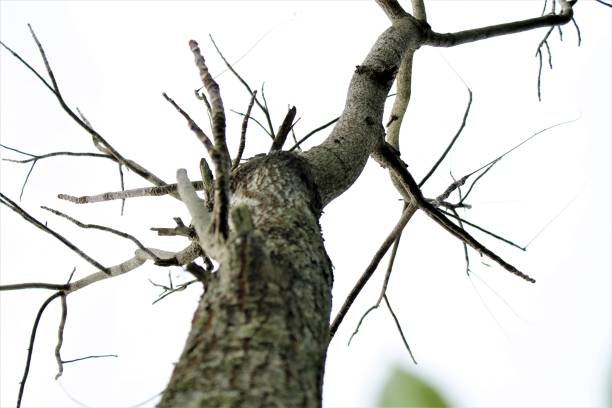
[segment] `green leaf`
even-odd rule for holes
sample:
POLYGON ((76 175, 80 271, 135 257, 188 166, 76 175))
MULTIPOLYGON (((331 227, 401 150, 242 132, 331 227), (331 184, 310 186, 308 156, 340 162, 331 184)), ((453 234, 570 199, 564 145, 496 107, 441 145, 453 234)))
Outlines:
POLYGON ((449 405, 434 388, 422 380, 407 372, 399 368, 394 368, 390 377, 380 392, 378 406, 388 408, 395 407, 399 408, 416 407, 423 408, 427 407, 436 408, 445 408, 449 405))

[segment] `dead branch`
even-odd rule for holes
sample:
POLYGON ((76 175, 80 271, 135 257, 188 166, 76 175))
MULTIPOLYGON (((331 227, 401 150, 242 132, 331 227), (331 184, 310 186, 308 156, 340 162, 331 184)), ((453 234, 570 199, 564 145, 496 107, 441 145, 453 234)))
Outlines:
POLYGON ((247 110, 242 122, 240 139, 238 151, 231 168, 232 171, 239 166, 245 148, 246 140, 246 134, 248 123, 251 113, 252 108, 256 99, 257 91, 255 90, 252 94, 247 110))
POLYGON ((34 343, 39 323, 43 313, 46 308, 52 301, 58 297, 66 295, 63 292, 59 291, 50 296, 41 306, 36 316, 32 329, 28 348, 28 352, 26 358, 26 362, 24 372, 20 384, 16 407, 20 408, 30 368, 34 346, 34 343))
POLYGON ((371 312, 379 307, 384 295, 385 295, 390 277, 399 246, 402 234, 400 233, 394 241, 387 268, 383 283, 379 297, 377 301, 374 305, 367 309, 360 319, 354 331, 351 335, 348 341, 348 345, 350 346, 351 341, 358 332, 366 316, 371 312))
POLYGON ((66 214, 59 211, 45 206, 40 207, 56 215, 66 219, 78 226, 85 229, 94 229, 108 232, 121 237, 127 239, 131 241, 135 244, 142 250, 151 256, 156 262, 162 260, 158 257, 141 243, 138 239, 131 235, 127 233, 108 227, 95 224, 86 224, 81 222, 66 214))
POLYGON ((330 327, 330 341, 333 337, 342 321, 355 300, 363 288, 375 271, 380 261, 397 238, 405 226, 417 210, 417 207, 410 203, 404 210, 399 220, 393 229, 378 249, 370 263, 350 292, 333 321, 330 327))
POLYGON ((383 297, 388 308, 388 309, 392 316, 403 342, 411 358, 415 365, 417 364, 417 361, 416 361, 404 334, 398 319, 391 306, 388 300, 388 298, 386 294, 384 294, 383 297))
MULTIPOLYGON (((167 185, 156 187, 146 187, 126 190, 113 192, 108 192, 91 196, 73 196, 66 194, 58 194, 58 199, 66 200, 75 204, 84 204, 101 202, 114 200, 148 196, 153 197, 165 195, 172 195, 177 193, 177 184, 167 184, 167 185)), ((202 181, 195 181, 191 183, 195 190, 200 191, 204 189, 204 185, 202 181)))
POLYGON ((195 134, 198 139, 204 145, 208 152, 211 157, 214 155, 214 146, 210 139, 205 133, 187 113, 171 98, 165 93, 162 93, 162 96, 185 118, 188 123, 189 127, 195 134))
POLYGON ((377 158, 385 167, 389 167, 401 181, 402 185, 415 201, 418 208, 423 210, 426 214, 454 236, 471 246, 480 253, 485 255, 496 262, 506 270, 530 282, 535 283, 534 279, 520 271, 515 267, 504 260, 479 242, 468 233, 453 223, 440 211, 424 198, 418 186, 407 169, 406 165, 399 157, 396 151, 386 143, 379 148, 377 158))
MULTIPOLYGON (((211 35, 209 35, 211 41, 215 49, 227 67, 236 77, 244 86, 251 95, 255 92, 241 76, 237 72, 224 56, 211 35)), ((259 124, 271 138, 274 138, 274 128, 271 121, 271 117, 267 105, 261 103, 258 98, 255 98, 255 102, 262 111, 266 119, 269 129, 266 129, 263 125, 259 124)), ((263 97, 263 91, 262 94, 263 97)))
POLYGON ((78 124, 92 136, 94 143, 102 152, 113 156, 116 161, 124 165, 145 179, 156 185, 165 185, 165 182, 156 176, 151 172, 135 162, 124 157, 116 150, 97 132, 86 123, 68 106, 60 92, 59 87, 47 58, 46 54, 42 45, 36 36, 31 26, 27 25, 38 48, 48 74, 51 81, 51 85, 29 64, 23 59, 18 54, 2 43, 2 46, 12 53, 21 62, 42 81, 45 86, 55 95, 63 110, 78 124))
POLYGON ((336 117, 330 121, 320 126, 308 133, 298 141, 295 144, 295 145, 290 148, 289 151, 293 151, 295 149, 300 147, 300 145, 312 136, 318 132, 323 130, 328 127, 336 123, 340 118, 341 117, 336 117))
POLYGON ((438 167, 446 157, 452 148, 465 127, 467 119, 469 115, 470 110, 473 98, 472 97, 472 92, 470 88, 466 86, 469 96, 467 105, 463 117, 462 121, 458 130, 442 154, 426 175, 425 175, 418 185, 421 188, 431 176, 436 171, 438 167))
POLYGON ((287 113, 284 119, 275 136, 269 152, 277 151, 281 150, 286 140, 289 133, 293 126, 293 121, 296 115, 296 109, 294 105, 287 113))
POLYGON ((223 239, 227 238, 229 232, 228 217, 229 213, 230 179, 231 160, 226 142, 225 125, 225 114, 218 84, 211 76, 197 42, 191 39, 189 45, 194 56, 196 65, 199 70, 202 82, 208 93, 211 100, 212 116, 212 127, 214 143, 215 148, 211 157, 215 165, 215 200, 213 213, 214 227, 216 231, 223 239))

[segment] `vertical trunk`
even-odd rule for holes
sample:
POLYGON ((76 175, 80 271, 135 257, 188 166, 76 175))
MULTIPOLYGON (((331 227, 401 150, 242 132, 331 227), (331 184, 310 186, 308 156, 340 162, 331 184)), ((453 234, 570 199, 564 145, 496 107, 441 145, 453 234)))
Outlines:
POLYGON ((274 406, 291 407, 320 406, 325 358, 328 340, 332 277, 331 264, 324 250, 319 224, 320 204, 307 163, 293 154, 280 152, 264 157, 256 158, 243 165, 234 174, 232 208, 246 207, 252 218, 253 228, 234 228, 227 243, 228 257, 206 288, 193 319, 191 332, 159 407, 274 406))

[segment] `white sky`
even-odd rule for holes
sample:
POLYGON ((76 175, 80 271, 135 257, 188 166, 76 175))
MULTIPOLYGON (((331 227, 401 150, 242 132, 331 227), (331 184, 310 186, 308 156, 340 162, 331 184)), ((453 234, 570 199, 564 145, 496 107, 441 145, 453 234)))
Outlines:
MULTIPOLYGON (((402 366, 438 385, 454 406, 605 406, 606 384, 610 384, 611 284, 611 122, 611 16, 609 8, 584 0, 575 7, 584 43, 576 48, 576 32, 571 25, 564 28, 563 42, 551 34, 554 70, 543 69, 543 102, 537 103, 535 50, 543 30, 449 49, 421 49, 415 62, 413 98, 402 133, 402 153, 416 179, 423 176, 458 128, 468 95, 446 61, 462 76, 475 93, 470 118, 456 149, 425 189, 426 195, 437 196, 450 182, 449 170, 461 177, 540 129, 572 118, 580 120, 545 133, 499 163, 472 194, 473 208, 465 217, 524 245, 567 206, 524 253, 477 234, 478 238, 539 281, 532 286, 494 265, 488 268, 472 253, 472 270, 500 295, 494 295, 478 278, 466 279, 462 245, 421 213, 407 227, 388 294, 419 363, 413 367, 387 311, 382 308, 369 316, 350 348, 345 345, 362 312, 377 299, 383 267, 358 299, 329 348, 323 401, 326 406, 374 406, 378 390, 392 365, 402 366), (500 298, 508 302, 520 317, 515 316, 500 298)), ((170 181, 177 167, 185 167, 195 177, 203 149, 174 110, 160 97, 164 90, 204 125, 207 121, 202 105, 192 95, 199 82, 187 42, 197 38, 214 73, 225 69, 206 38, 210 32, 232 62, 249 52, 236 66, 254 88, 264 83, 275 126, 279 125, 289 104, 296 105, 301 120, 295 129, 299 137, 340 113, 348 80, 379 34, 389 25, 374 2, 46 2, 1 1, 0 38, 43 72, 42 65, 25 23, 31 23, 43 43, 67 102, 80 108, 96 128, 118 150, 170 181)), ((50 305, 40 325, 24 401, 25 406, 65 407, 78 406, 68 395, 91 407, 122 407, 134 405, 162 391, 183 345, 200 291, 194 286, 151 307, 159 291, 147 281, 166 282, 167 270, 148 265, 123 277, 102 282, 70 296, 63 355, 67 359, 93 354, 117 353, 120 358, 92 360, 66 365, 63 377, 57 382, 54 355, 60 302, 50 305)), ((100 161, 51 159, 37 163, 20 204, 108 266, 131 257, 132 244, 100 232, 80 230, 38 208, 43 204, 65 211, 85 222, 104 224, 132 233, 152 247, 177 250, 185 244, 180 239, 157 238, 148 228, 172 225, 172 216, 187 218, 186 211, 172 198, 128 200, 124 217, 119 216, 119 202, 79 206, 56 200, 56 193, 92 194, 119 189, 116 166, 100 161)), ((326 208, 322 221, 326 246, 335 267, 334 314, 399 215, 401 204, 383 169, 371 162, 356 185, 326 208)), ((62 112, 50 93, 4 49, 0 53, 0 132, 2 144, 39 154, 57 150, 94 151, 89 137, 62 112)), ((76 265, 78 278, 91 272, 91 267, 60 244, 1 207, 1 284, 35 281, 63 282, 76 265)), ((40 304, 50 293, 35 290, 0 295, 0 406, 14 406, 32 322, 40 304)), ((539 15, 541 1, 501 2, 428 2, 429 22, 439 33, 539 15)), ((1 162, 0 191, 17 200, 28 166, 1 162)), ((245 111, 249 96, 228 72, 218 78, 226 108, 245 111)), ((269 141, 260 129, 250 124, 246 157, 267 150, 269 141)), ((228 111, 230 150, 235 153, 241 119, 228 111)), ((135 175, 127 174, 127 188, 147 185, 135 175)), ((171 273, 178 282, 189 278, 176 267, 171 273)), ((16 157, 2 149, 2 157, 16 157)))

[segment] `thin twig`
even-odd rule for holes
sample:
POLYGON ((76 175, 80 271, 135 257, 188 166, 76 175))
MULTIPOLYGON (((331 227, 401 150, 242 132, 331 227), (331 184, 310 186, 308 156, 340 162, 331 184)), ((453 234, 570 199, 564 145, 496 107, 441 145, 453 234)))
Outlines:
POLYGON ((421 188, 426 182, 433 174, 437 169, 438 167, 446 157, 461 134, 466 124, 472 102, 472 93, 471 88, 467 87, 469 97, 467 106, 465 110, 461 124, 458 130, 455 135, 442 154, 426 175, 424 177, 418 185, 421 188))
POLYGON ((20 408, 30 368, 33 352, 35 339, 39 323, 43 313, 47 306, 56 298, 65 295, 63 291, 59 291, 49 297, 41 306, 34 321, 32 329, 26 358, 26 362, 24 372, 22 379, 20 384, 16 407, 20 408))
POLYGON ((289 151, 293 151, 295 149, 300 147, 300 145, 312 136, 318 132, 321 131, 337 122, 338 121, 340 117, 337 117, 313 130, 300 139, 299 141, 295 143, 295 145, 290 148, 289 151))
POLYGON ((108 227, 95 224, 86 224, 81 222, 66 214, 54 209, 44 206, 40 207, 56 215, 66 219, 78 226, 85 229, 94 229, 103 231, 108 232, 121 237, 127 239, 131 241, 135 244, 142 250, 151 256, 156 262, 162 260, 150 250, 141 243, 138 239, 131 235, 127 233, 108 227))
MULTIPOLYGON (((120 178, 120 187, 122 192, 125 192, 125 190, 124 175, 122 165, 119 162, 118 167, 120 178)), ((121 201, 121 208, 120 215, 123 216, 124 214, 125 203, 126 201, 127 200, 123 199, 121 201)))
POLYGON ((37 46, 52 84, 51 86, 35 70, 13 51, 8 49, 23 63, 50 89, 57 99, 64 111, 76 122, 92 136, 94 143, 103 153, 107 153, 113 156, 118 162, 123 164, 142 177, 156 185, 165 185, 165 182, 146 169, 135 162, 125 158, 117 151, 98 133, 84 121, 68 106, 60 92, 53 72, 48 61, 46 54, 42 45, 36 36, 31 26, 28 24, 30 32, 37 46))
MULTIPOLYGON (((251 95, 257 91, 253 91, 246 81, 242 78, 224 56, 215 42, 212 36, 213 35, 209 35, 211 41, 214 47, 221 58, 227 67, 245 87, 251 95)), ((274 135, 274 128, 272 124, 268 108, 261 103, 256 97, 255 101, 259 108, 261 109, 265 116, 269 127, 269 130, 262 126, 262 127, 272 139, 274 135)))
MULTIPOLYGON (((262 129, 263 129, 268 135, 269 131, 261 122, 251 115, 251 116, 248 117, 248 120, 250 120, 254 122, 262 129)), ((237 114, 243 117, 246 117, 246 114, 232 109, 230 109, 230 112, 237 114)), ((272 134, 271 138, 273 139, 274 136, 272 134)))
POLYGON ((247 110, 242 122, 240 139, 238 151, 231 168, 232 171, 239 166, 245 148, 246 140, 246 134, 249 120, 252 108, 254 104, 256 98, 257 92, 255 89, 252 94, 247 110))
POLYGON ((383 283, 379 297, 376 303, 366 311, 359 321, 354 331, 350 337, 348 343, 349 347, 353 338, 358 332, 366 316, 372 311, 378 308, 386 292, 391 273, 392 272, 395 259, 401 238, 401 231, 394 242, 383 283))
POLYGON ((112 357, 116 358, 119 356, 115 354, 103 354, 101 355, 93 355, 67 360, 63 360, 62 363, 66 364, 90 359, 105 358, 112 357))
POLYGON ((519 249, 526 252, 526 246, 521 246, 511 241, 488 230, 479 226, 460 217, 453 212, 450 213, 445 211, 441 211, 446 215, 456 219, 461 223, 468 225, 488 235, 509 245, 519 249))
POLYGON ((418 364, 414 357, 414 356, 407 341, 400 324, 398 319, 391 306, 388 300, 388 298, 386 294, 383 297, 388 308, 392 316, 400 335, 403 342, 410 356, 414 363, 414 364, 418 364))
POLYGON ((330 327, 330 340, 334 336, 339 326, 357 297, 376 269, 380 261, 396 239, 417 209, 416 207, 411 204, 406 207, 397 223, 375 254, 370 263, 358 280, 345 300, 338 313, 334 319, 330 327))
POLYGON ((424 198, 417 184, 410 173, 407 169, 407 165, 400 159, 396 151, 388 144, 380 145, 378 150, 379 158, 383 160, 383 165, 390 167, 402 184, 402 185, 415 201, 419 208, 446 230, 457 238, 473 247, 480 253, 485 255, 496 262, 509 272, 518 276, 527 281, 534 283, 534 279, 520 271, 515 267, 504 260, 495 253, 484 246, 468 233, 453 223, 439 210, 424 198))
MULTIPOLYGON (((541 49, 545 43, 548 48, 547 40, 550 34, 553 30, 555 26, 551 26, 539 44, 536 51, 536 56, 539 57, 539 64, 537 80, 537 84, 538 100, 541 101, 541 83, 542 63, 542 53, 541 49)), ((555 1, 552 3, 555 4, 555 1)), ((550 56, 550 49, 549 54, 550 56)))

